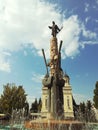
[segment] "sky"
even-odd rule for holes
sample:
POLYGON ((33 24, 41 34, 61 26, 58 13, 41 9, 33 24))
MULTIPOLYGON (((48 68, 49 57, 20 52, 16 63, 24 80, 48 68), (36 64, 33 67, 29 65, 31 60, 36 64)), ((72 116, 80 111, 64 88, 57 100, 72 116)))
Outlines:
POLYGON ((51 30, 49 30, 48 26, 51 26, 53 20, 62 30, 57 34, 58 45, 62 39, 63 43, 61 51, 62 53, 62 63, 61 65, 64 72, 68 74, 70 78, 70 82, 72 89, 73 96, 77 104, 78 103, 89 100, 93 101, 93 91, 95 88, 95 84, 98 79, 98 19, 98 0, 73 0, 56 0, 0 0, 0 94, 4 93, 3 92, 3 85, 6 85, 8 83, 15 83, 18 87, 18 85, 22 85, 27 95, 27 99, 29 103, 33 102, 35 98, 40 98, 42 93, 42 79, 46 73, 46 70, 41 50, 44 48, 47 61, 49 60, 49 53, 51 34, 51 30))

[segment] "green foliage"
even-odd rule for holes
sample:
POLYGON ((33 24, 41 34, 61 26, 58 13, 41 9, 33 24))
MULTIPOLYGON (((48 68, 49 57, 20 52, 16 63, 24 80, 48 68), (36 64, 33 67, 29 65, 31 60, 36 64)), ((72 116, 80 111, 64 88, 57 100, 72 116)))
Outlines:
POLYGON ((95 113, 93 109, 92 108, 92 104, 90 100, 89 99, 86 103, 82 102, 84 103, 80 103, 79 108, 79 115, 80 113, 79 117, 80 115, 80 119, 81 121, 92 122, 92 121, 95 122, 96 120, 95 113))
POLYGON ((38 111, 38 106, 37 99, 34 99, 36 100, 32 103, 30 111, 34 113, 37 113, 38 111))
POLYGON ((37 99, 34 99, 36 100, 32 103, 30 111, 33 113, 36 113, 41 111, 42 103, 41 98, 40 98, 38 103, 37 99))
POLYGON ((82 103, 80 103, 80 110, 82 114, 85 114, 85 111, 86 107, 84 102, 82 103))
POLYGON ((97 110, 98 108, 98 80, 95 85, 94 94, 93 100, 94 102, 94 106, 97 110))
POLYGON ((22 86, 18 86, 18 88, 15 84, 11 84, 7 83, 9 84, 4 85, 4 90, 2 96, 1 94, 0 103, 0 107, 3 113, 10 113, 11 114, 12 113, 12 109, 18 109, 16 110, 23 109, 24 108, 26 100, 26 96, 25 91, 22 86))
POLYGON ((90 111, 91 111, 92 107, 92 104, 90 100, 88 100, 86 106, 87 110, 90 111))
POLYGON ((24 116, 27 117, 28 117, 29 113, 29 104, 30 103, 26 102, 24 108, 25 109, 24 116))

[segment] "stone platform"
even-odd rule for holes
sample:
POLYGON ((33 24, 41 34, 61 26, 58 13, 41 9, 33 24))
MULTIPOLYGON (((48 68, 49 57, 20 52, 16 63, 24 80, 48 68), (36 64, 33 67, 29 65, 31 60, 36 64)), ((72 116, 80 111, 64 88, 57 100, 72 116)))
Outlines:
POLYGON ((38 120, 34 120, 26 122, 25 123, 25 127, 30 129, 37 130, 82 130, 84 126, 84 124, 82 122, 69 120, 50 120, 40 119, 36 119, 38 120))

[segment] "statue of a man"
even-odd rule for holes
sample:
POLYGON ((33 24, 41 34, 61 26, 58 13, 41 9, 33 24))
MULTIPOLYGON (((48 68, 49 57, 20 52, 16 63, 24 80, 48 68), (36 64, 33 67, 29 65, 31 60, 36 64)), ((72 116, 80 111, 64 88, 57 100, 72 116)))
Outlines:
POLYGON ((57 33, 61 31, 60 30, 58 26, 56 25, 54 21, 52 22, 52 26, 48 26, 51 30, 52 28, 52 36, 55 37, 56 37, 57 33))

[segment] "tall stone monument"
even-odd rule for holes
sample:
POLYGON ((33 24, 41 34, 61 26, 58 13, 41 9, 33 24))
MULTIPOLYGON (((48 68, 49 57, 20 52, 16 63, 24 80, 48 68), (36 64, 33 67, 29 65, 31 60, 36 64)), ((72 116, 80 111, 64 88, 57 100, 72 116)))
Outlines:
POLYGON ((50 60, 48 64, 47 64, 43 48, 42 50, 46 66, 47 72, 47 73, 42 81, 43 86, 42 91, 42 107, 41 111, 43 119, 44 118, 55 119, 59 119, 72 118, 74 117, 73 112, 73 104, 72 97, 71 86, 70 86, 68 77, 64 76, 63 71, 61 67, 61 50, 62 42, 61 40, 60 44, 58 48, 58 42, 56 36, 57 34, 60 30, 53 20, 53 25, 48 27, 52 30, 52 37, 50 41, 50 60), (50 68, 49 73, 48 71, 48 67, 50 68))

